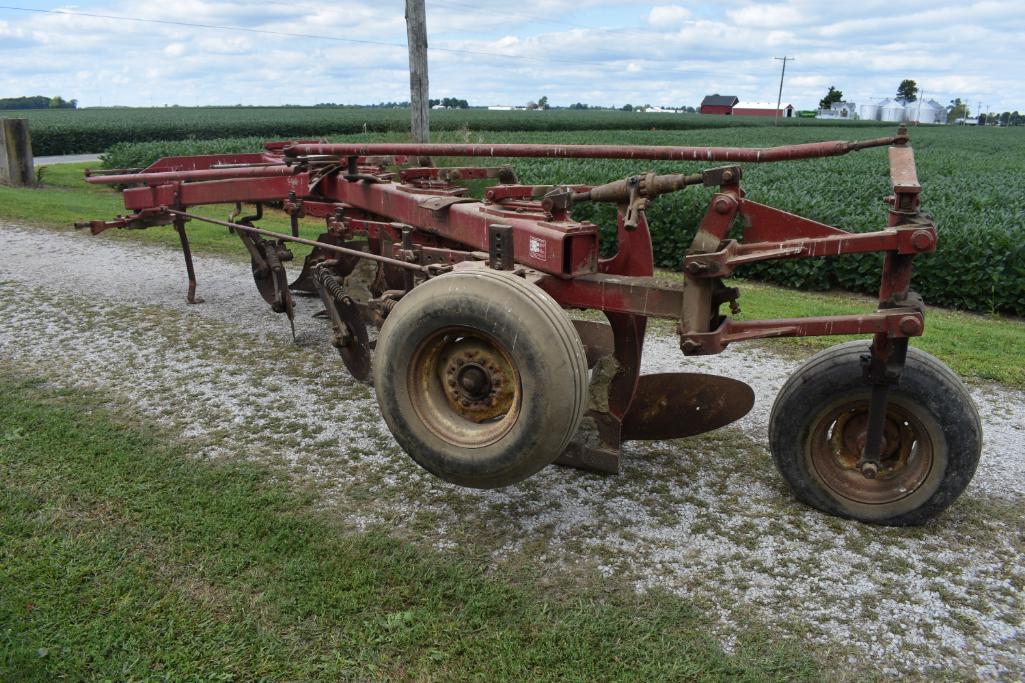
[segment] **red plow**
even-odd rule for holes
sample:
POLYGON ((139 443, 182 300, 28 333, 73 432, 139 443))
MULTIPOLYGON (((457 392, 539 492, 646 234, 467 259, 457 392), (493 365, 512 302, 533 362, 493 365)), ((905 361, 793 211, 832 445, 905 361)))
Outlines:
POLYGON ((925 329, 923 301, 910 288, 913 258, 937 248, 936 226, 919 208, 920 186, 905 129, 890 137, 854 142, 825 142, 758 149, 590 145, 380 144, 269 143, 262 153, 163 158, 147 168, 88 174, 87 182, 122 186, 127 216, 81 224, 96 234, 108 229, 172 225, 180 237, 188 275, 188 302, 200 303, 186 228, 192 219, 220 225, 235 233, 249 253, 257 290, 274 311, 294 319, 294 296, 319 296, 333 328, 333 343, 354 378, 373 382, 383 416, 401 447, 418 463, 446 481, 479 488, 516 483, 553 463, 606 472, 618 472, 623 441, 687 437, 721 427, 744 416, 754 403, 751 388, 739 380, 695 373, 640 374, 647 318, 675 321, 683 356, 717 354, 733 342, 774 337, 864 334, 872 340, 840 345, 816 355, 790 378, 778 397, 770 419, 770 447, 777 466, 799 499, 826 512, 881 524, 917 524, 936 516, 962 492, 974 472, 981 449, 980 419, 961 381, 936 359, 907 345, 925 329), (741 164, 836 156, 872 147, 888 147, 892 188, 885 225, 875 232, 853 233, 745 199, 741 164), (724 282, 738 267, 763 260, 832 257, 865 252, 885 252, 877 309, 858 315, 737 321, 739 291, 724 282), (544 157, 699 162, 709 168, 689 175, 644 173, 598 186, 520 184, 512 166, 434 166, 437 157, 544 157), (691 245, 680 257, 683 280, 656 277, 645 209, 657 197, 694 186, 715 188, 691 245), (598 202, 617 206, 617 253, 602 259, 598 225, 572 219, 573 206, 598 202), (290 234, 256 226, 270 202, 282 207, 293 221, 290 234), (313 247, 298 276, 290 284, 284 264, 291 260, 290 242, 313 247), (316 241, 299 237, 300 217, 324 218, 326 230, 316 241), (195 215, 189 208, 209 204, 235 204, 227 221, 195 215), (471 197, 464 181, 488 181, 482 199, 471 197), (605 320, 570 318, 573 311, 600 311, 605 320), (255 205, 252 215, 243 216, 243 204, 255 205))

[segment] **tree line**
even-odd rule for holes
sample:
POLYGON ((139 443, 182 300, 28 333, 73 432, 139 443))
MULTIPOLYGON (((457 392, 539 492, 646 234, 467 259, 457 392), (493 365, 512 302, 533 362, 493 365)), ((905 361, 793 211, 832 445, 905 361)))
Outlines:
POLYGON ((77 100, 73 99, 69 100, 65 100, 59 96, 50 97, 38 95, 40 96, 33 96, 9 98, 0 98, 0 110, 54 109, 73 109, 77 108, 77 100))

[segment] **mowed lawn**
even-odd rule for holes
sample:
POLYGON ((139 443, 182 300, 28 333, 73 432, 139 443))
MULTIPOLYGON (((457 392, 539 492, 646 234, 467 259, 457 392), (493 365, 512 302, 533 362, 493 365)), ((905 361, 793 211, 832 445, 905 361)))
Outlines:
POLYGON ((341 679, 474 680, 818 680, 816 661, 792 643, 752 627, 727 655, 710 634, 708 619, 680 598, 655 592, 640 596, 627 589, 587 587, 545 591, 532 587, 531 577, 489 573, 486 557, 440 554, 391 539, 384 531, 351 532, 312 509, 313 499, 254 464, 200 462, 189 457, 171 436, 127 424, 94 407, 96 397, 66 392, 0 364, 0 572, 0 679, 14 681, 94 680, 337 680, 341 679))

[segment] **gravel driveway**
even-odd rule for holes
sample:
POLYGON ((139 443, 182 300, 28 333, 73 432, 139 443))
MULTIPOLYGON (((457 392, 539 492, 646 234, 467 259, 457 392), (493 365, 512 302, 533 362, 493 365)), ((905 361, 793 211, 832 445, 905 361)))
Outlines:
POLYGON ((978 474, 960 501, 936 522, 917 529, 877 528, 828 517, 794 502, 775 470, 765 447, 767 415, 777 391, 797 363, 758 349, 732 349, 717 357, 684 359, 674 338, 648 337, 645 371, 699 370, 741 378, 755 388, 756 408, 733 427, 683 441, 628 443, 623 474, 609 478, 552 466, 523 484, 496 491, 465 490, 437 481, 415 466, 397 447, 378 414, 372 391, 349 378, 329 343, 326 323, 311 318, 316 301, 298 300, 297 341, 292 343, 286 320, 272 313, 256 293, 244 262, 197 256, 201 306, 185 305, 184 265, 176 252, 74 233, 61 234, 0 223, 5 249, 0 266, 0 359, 48 375, 56 385, 97 389, 121 413, 174 427, 200 457, 240 457, 285 465, 297 479, 317 486, 324 506, 356 528, 382 524, 414 542, 441 548, 467 546, 502 563, 535 566, 552 577, 600 577, 683 594, 714 617, 719 638, 728 646, 749 624, 764 624, 802 639, 850 668, 836 671, 837 678, 857 677, 866 670, 929 677, 957 672, 980 678, 1018 680, 1025 676, 1025 539, 1021 512, 1025 498, 1025 410, 1022 393, 994 386, 971 388, 984 422, 985 448, 978 474))

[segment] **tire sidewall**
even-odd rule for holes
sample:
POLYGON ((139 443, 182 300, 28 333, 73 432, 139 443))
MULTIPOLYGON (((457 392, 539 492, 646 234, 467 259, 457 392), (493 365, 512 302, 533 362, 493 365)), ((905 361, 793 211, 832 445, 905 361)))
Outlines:
MULTIPOLYGON (((448 482, 485 489, 510 484, 530 476, 555 460, 565 447, 576 428, 582 413, 575 376, 581 360, 572 357, 572 347, 554 336, 548 308, 531 292, 517 292, 533 285, 505 282, 488 274, 448 274, 416 288, 404 298, 385 322, 374 358, 374 374, 378 400, 387 423, 399 445, 421 466, 448 482), (488 445, 471 448, 455 445, 438 436, 422 421, 409 396, 410 375, 417 348, 437 332, 454 327, 472 328, 501 344, 520 375, 520 413, 511 428, 488 445)), ((567 318, 567 324, 583 359, 583 347, 567 318)))
POLYGON ((928 430, 932 441, 933 461, 930 472, 917 490, 902 499, 886 504, 867 504, 844 498, 823 484, 811 464, 810 443, 814 417, 847 400, 867 400, 872 391, 863 376, 859 357, 870 348, 867 342, 853 342, 828 349, 815 356, 788 380, 776 401, 770 419, 770 445, 776 465, 798 499, 828 513, 862 521, 891 525, 912 525, 924 523, 946 509, 963 491, 975 473, 981 450, 981 429, 978 414, 964 386, 953 373, 931 355, 910 347, 899 385, 891 389, 891 400, 917 417, 928 430))

